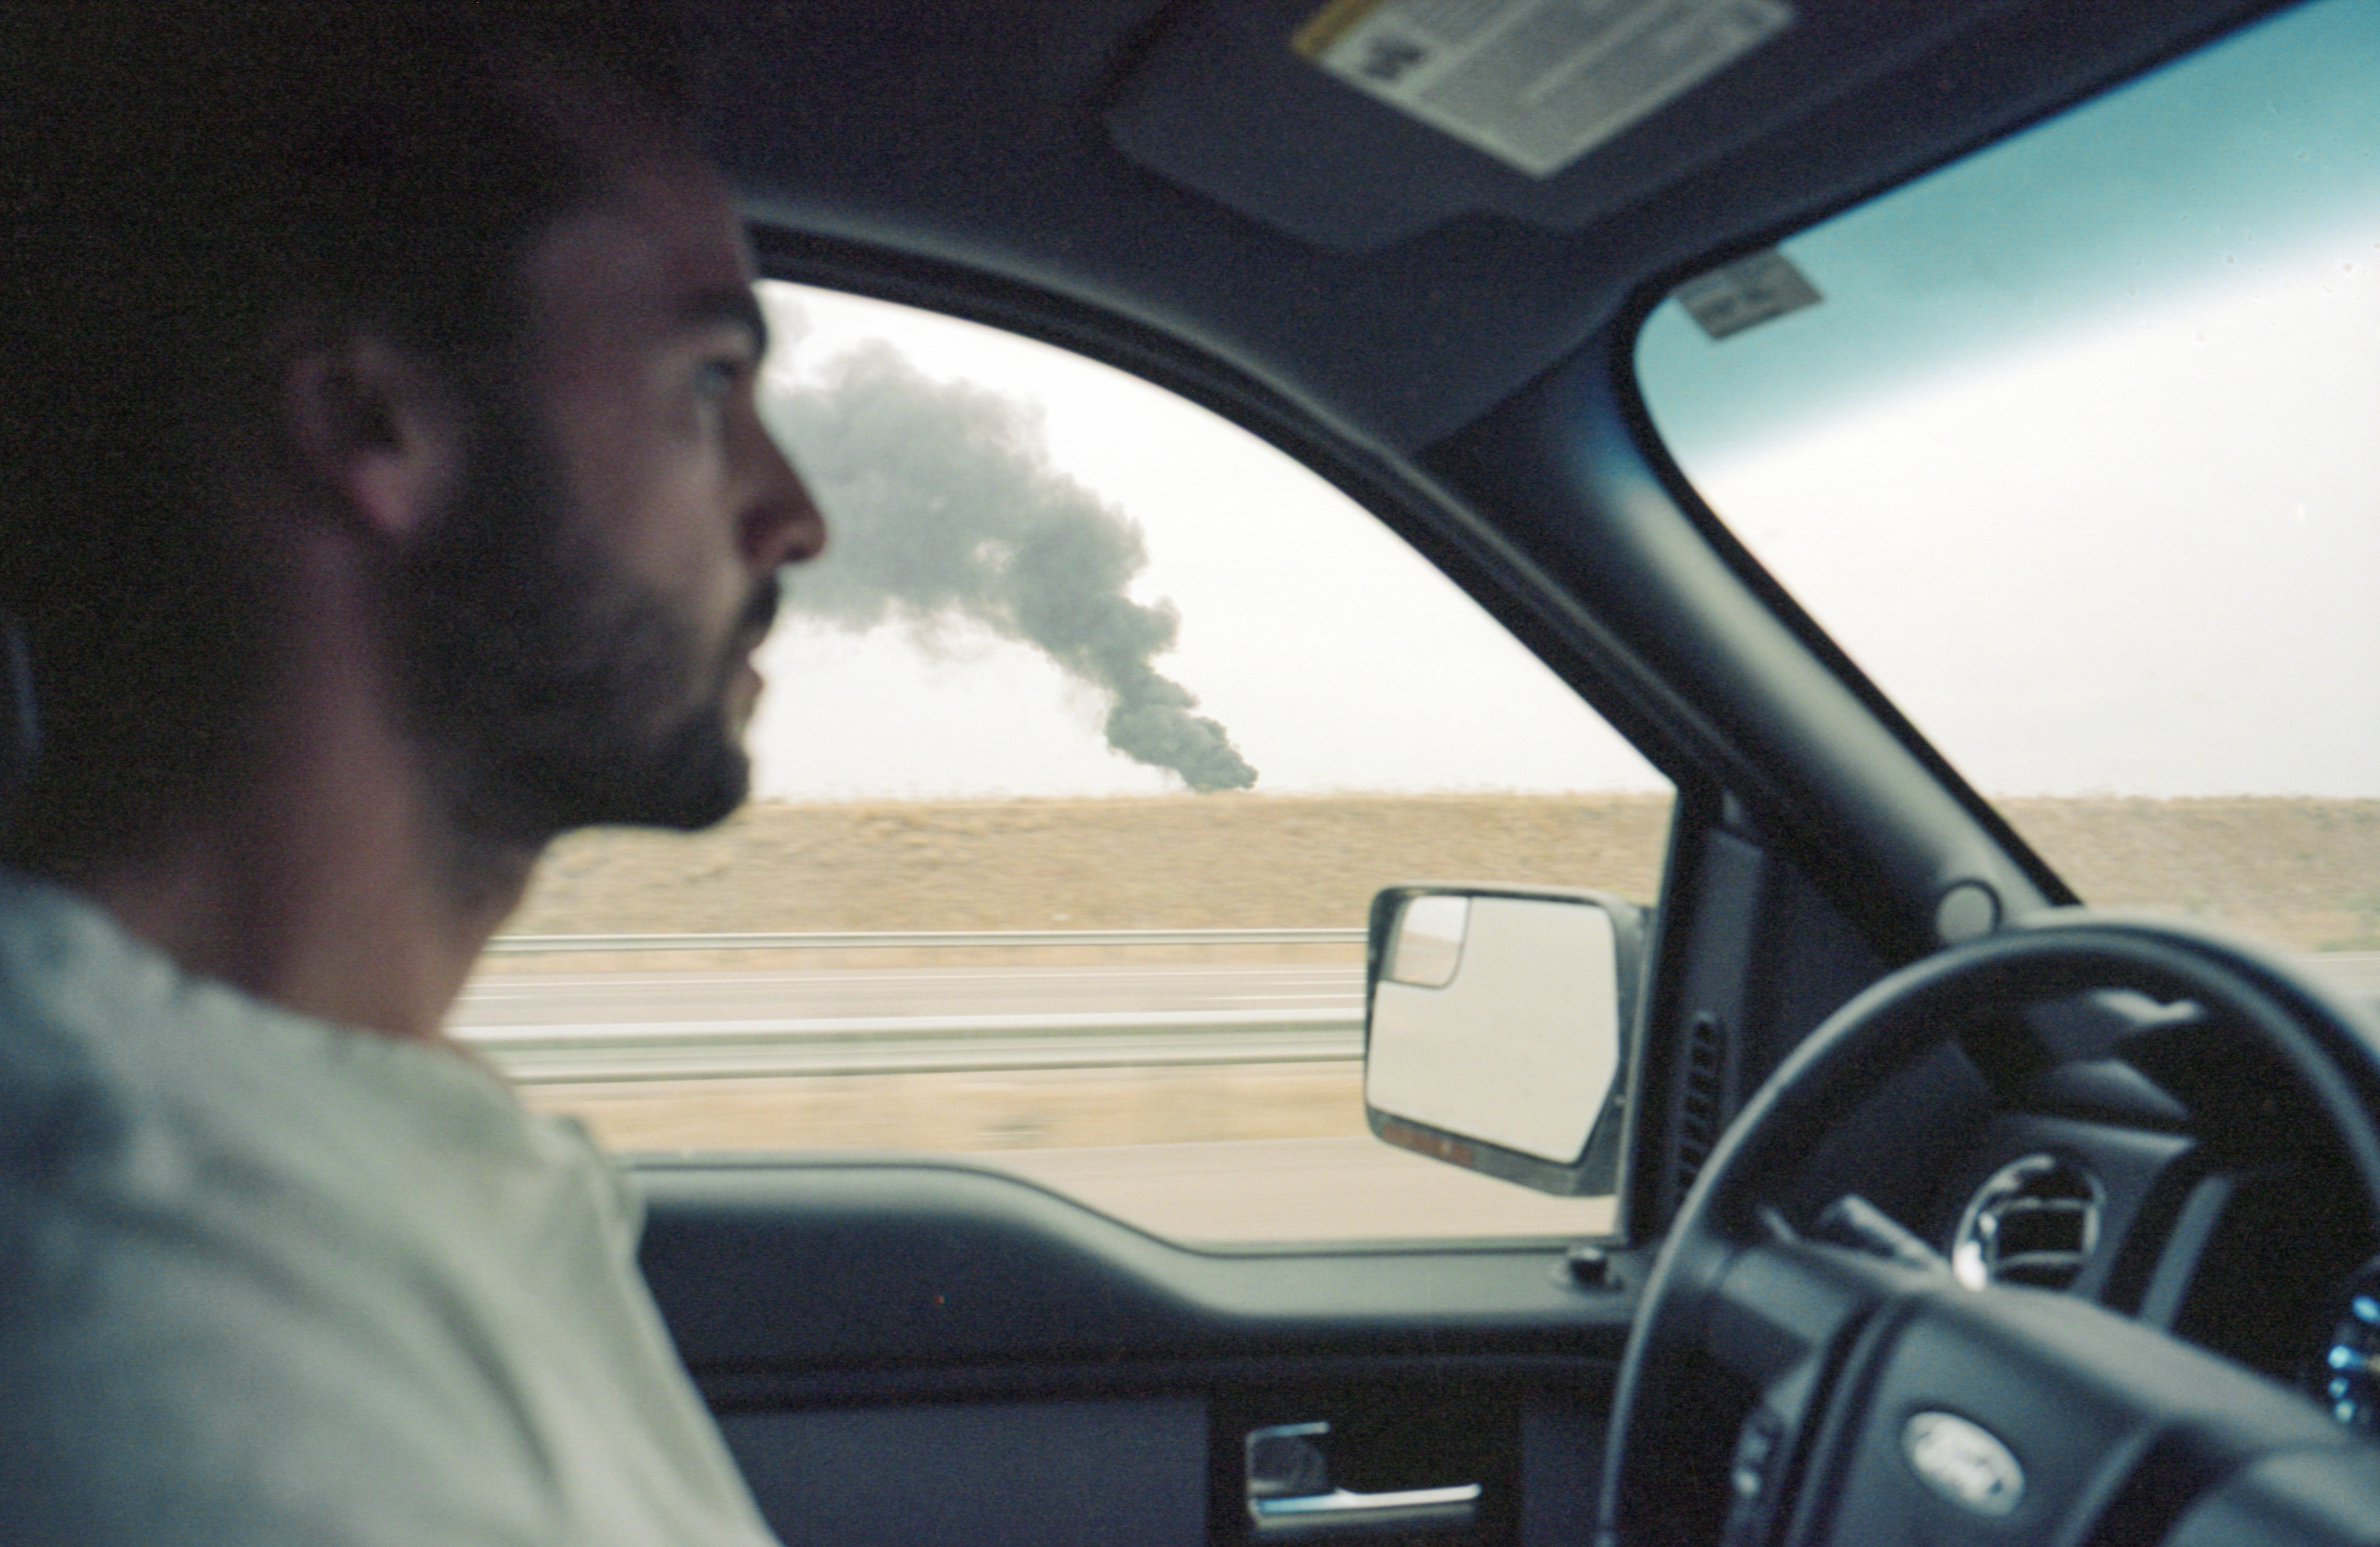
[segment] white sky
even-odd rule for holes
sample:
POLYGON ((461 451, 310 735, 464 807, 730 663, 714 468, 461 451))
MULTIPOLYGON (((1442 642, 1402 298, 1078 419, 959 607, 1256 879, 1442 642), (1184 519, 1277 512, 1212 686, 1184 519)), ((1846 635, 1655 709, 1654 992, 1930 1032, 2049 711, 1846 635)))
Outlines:
MULTIPOLYGON (((1172 599, 1183 615, 1178 648, 1156 664, 1192 690, 1259 772, 1257 792, 1659 788, 1659 776, 1499 626, 1378 521, 1303 467, 1235 426, 1134 377, 1057 349, 969 323, 856 298, 800 291, 809 328, 789 362, 795 370, 881 336, 931 377, 968 379, 1043 408, 1051 461, 1142 527, 1151 560, 1132 591, 1136 600, 1172 599)), ((1030 648, 960 631, 939 658, 924 655, 896 628, 856 638, 795 620, 781 626, 760 658, 770 687, 754 726, 757 795, 780 799, 1163 793, 1180 781, 1109 751, 1098 729, 1104 706, 1030 648)), ((793 288, 769 285, 763 294, 780 314, 793 288)))
POLYGON ((1997 793, 2380 795, 2380 239, 2378 216, 2363 227, 2270 261, 2242 265, 2235 283, 2149 300, 2089 332, 1991 357, 1979 368, 1888 395, 1780 443, 1755 445, 1688 469, 1734 530, 1981 788, 1997 793))

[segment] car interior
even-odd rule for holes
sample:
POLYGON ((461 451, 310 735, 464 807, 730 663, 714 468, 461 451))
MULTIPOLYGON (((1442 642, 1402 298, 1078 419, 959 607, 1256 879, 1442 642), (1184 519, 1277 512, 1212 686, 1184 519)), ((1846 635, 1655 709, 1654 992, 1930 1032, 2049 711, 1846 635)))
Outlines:
MULTIPOLYGON (((1600 1238, 1204 1248, 1163 1239, 1012 1174, 922 1156, 641 1157, 645 1273, 771 1526, 790 1543, 1238 1543, 1275 1538, 1404 1543, 2352 1542, 2380 1539, 2380 1043, 2368 1010, 2279 955, 2188 925, 2098 914, 1885 691, 1889 662, 1831 636, 1689 474, 1697 386, 1656 402, 1658 328, 1717 350, 1837 299, 1792 262, 1797 236, 2259 37, 2325 26, 2348 79, 2380 33, 2380 6, 2242 0, 2005 0, 1952 7, 1885 0, 878 0, 865 6, 687 0, 705 141, 741 191, 765 274, 990 323, 1130 371, 1248 428, 1343 490, 1482 604, 1676 785, 1662 894, 1641 912, 1596 887, 1411 887, 1375 906, 1369 951, 1374 1133, 1405 1149, 1548 1191, 1615 1193, 1615 1227, 1600 1238), (1494 1096, 1567 1046, 1547 1017, 1593 1009, 1605 1063, 1503 1128, 1494 1096), (1454 958, 1515 976, 1440 1016, 1454 958), (1459 1096, 1432 1057, 1487 1070, 1486 1096, 1459 1096)), ((1784 360, 1742 390, 1780 415, 1822 370, 1784 360)), ((2380 164, 2380 115, 2368 110, 2334 160, 2380 164)), ((2189 122, 2252 124, 2265 95, 2191 106, 2189 122)), ((2189 167, 2122 197, 2186 209, 2189 167)))

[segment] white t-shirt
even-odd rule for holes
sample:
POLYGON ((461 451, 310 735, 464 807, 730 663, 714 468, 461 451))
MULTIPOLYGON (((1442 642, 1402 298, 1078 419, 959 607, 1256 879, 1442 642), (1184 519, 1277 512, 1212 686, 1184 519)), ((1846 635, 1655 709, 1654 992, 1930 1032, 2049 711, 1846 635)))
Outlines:
POLYGON ((0 871, 0 1541, 21 1543, 627 1544, 750 1547, 771 1540, 673 1349, 633 1261, 640 1213, 623 1180, 573 1125, 527 1115, 503 1081, 452 1052, 311 1021, 182 972, 75 895, 0 871))

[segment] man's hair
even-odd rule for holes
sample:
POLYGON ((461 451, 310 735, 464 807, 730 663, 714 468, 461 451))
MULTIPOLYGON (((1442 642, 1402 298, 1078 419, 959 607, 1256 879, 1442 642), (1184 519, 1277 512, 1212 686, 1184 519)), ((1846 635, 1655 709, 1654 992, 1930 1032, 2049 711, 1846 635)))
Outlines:
POLYGON ((598 155, 558 120, 557 101, 595 92, 667 124, 683 116, 678 52, 663 20, 625 0, 51 0, 0 7, 0 605, 29 642, 42 744, 6 845, 21 861, 128 858, 237 779, 252 717, 281 646, 272 550, 229 491, 277 408, 273 344, 293 325, 370 331, 428 359, 468 395, 498 379, 527 323, 520 262, 539 232, 599 191, 598 155))

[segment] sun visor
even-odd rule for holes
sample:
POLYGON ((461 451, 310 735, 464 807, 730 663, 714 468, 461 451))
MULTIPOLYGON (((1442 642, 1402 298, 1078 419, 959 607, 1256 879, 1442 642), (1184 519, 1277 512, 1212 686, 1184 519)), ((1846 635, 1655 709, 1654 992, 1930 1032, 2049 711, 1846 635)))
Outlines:
POLYGON ((1851 85, 1839 53, 1859 60, 1864 76, 1919 48, 1947 19, 1909 0, 1864 0, 1856 12, 1839 5, 1833 25, 1812 0, 1216 0, 1181 6, 1123 83, 1106 121, 1123 155, 1174 182, 1318 246, 1353 251, 1378 249, 1467 212, 1495 213, 1554 230, 1572 230, 1809 109, 1818 81, 1830 97, 1851 85))

